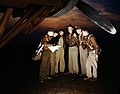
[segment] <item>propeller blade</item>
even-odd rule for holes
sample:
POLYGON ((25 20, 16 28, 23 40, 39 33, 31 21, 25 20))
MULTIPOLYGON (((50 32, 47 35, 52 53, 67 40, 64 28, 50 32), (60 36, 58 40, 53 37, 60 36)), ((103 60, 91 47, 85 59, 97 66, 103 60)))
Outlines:
POLYGON ((69 0, 69 1, 66 6, 55 14, 52 16, 57 17, 63 15, 69 11, 75 6, 76 6, 76 5, 79 0, 69 0))
POLYGON ((97 25, 103 29, 111 34, 115 34, 116 32, 116 30, 112 24, 104 17, 92 7, 86 3, 80 0, 79 0, 77 4, 76 5, 77 8, 87 16, 89 17, 91 21, 92 21, 97 25))

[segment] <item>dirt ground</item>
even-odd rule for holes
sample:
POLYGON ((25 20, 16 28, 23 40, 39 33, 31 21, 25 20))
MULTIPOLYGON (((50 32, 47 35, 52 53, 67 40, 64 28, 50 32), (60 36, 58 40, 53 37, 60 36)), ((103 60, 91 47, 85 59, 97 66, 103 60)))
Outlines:
POLYGON ((23 86, 21 87, 16 89, 16 94, 120 94, 119 89, 119 82, 118 80, 114 81, 116 80, 108 80, 98 79, 98 80, 93 82, 89 81, 84 81, 81 76, 77 75, 73 75, 65 74, 63 75, 59 74, 58 76, 54 76, 53 79, 43 81, 45 82, 43 83, 39 82, 39 80, 30 81, 32 82, 26 85, 27 86, 23 86))
POLYGON ((98 63, 98 79, 96 82, 84 81, 81 76, 77 75, 72 75, 66 74, 62 75, 60 74, 57 76, 53 77, 53 79, 44 81, 44 83, 40 83, 39 79, 38 78, 38 74, 39 70, 40 62, 33 62, 31 58, 32 58, 33 55, 36 48, 36 45, 34 48, 32 44, 26 43, 25 44, 21 43, 22 44, 18 43, 16 44, 12 44, 0 50, 0 79, 1 77, 0 84, 1 88, 0 89, 0 94, 120 94, 120 84, 119 61, 119 55, 116 55, 116 51, 117 53, 119 49, 119 47, 115 45, 112 47, 110 46, 111 44, 109 43, 105 45, 102 46, 104 46, 98 63))

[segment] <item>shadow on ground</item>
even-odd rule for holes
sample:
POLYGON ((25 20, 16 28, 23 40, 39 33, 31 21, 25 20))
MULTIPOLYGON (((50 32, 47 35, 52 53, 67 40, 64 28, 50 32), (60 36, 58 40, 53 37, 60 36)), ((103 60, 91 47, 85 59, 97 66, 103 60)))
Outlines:
POLYGON ((53 77, 53 79, 47 80, 44 81, 44 83, 40 83, 37 79, 35 82, 33 82, 27 86, 25 87, 16 89, 16 94, 119 94, 118 90, 119 90, 118 86, 118 84, 119 86, 118 81, 104 80, 102 80, 98 79, 98 80, 94 82, 88 81, 84 81, 81 76, 77 75, 67 75, 69 74, 62 75, 58 74, 60 75, 53 77))
POLYGON ((120 84, 119 75, 120 77, 119 70, 119 55, 116 55, 116 51, 118 54, 119 48, 118 43, 114 42, 113 44, 115 45, 111 46, 111 42, 109 43, 106 42, 100 46, 102 46, 102 52, 99 59, 98 66, 98 79, 96 82, 84 81, 81 76, 77 75, 67 75, 69 74, 63 75, 59 75, 52 78, 54 79, 44 81, 44 83, 40 83, 39 78, 38 80, 38 75, 40 63, 39 61, 34 62, 32 61, 32 57, 36 48, 38 44, 26 43, 12 43, 7 45, 4 48, 0 49, 0 70, 1 74, 0 76, 1 78, 0 83, 1 87, 0 94, 120 94, 119 89, 120 84))

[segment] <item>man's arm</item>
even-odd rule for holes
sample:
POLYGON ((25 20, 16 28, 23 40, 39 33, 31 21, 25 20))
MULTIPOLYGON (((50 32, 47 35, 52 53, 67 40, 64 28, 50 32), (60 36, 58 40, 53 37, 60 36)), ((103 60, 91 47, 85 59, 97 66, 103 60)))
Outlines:
POLYGON ((93 35, 91 38, 91 42, 93 43, 94 47, 96 53, 98 54, 99 50, 99 46, 97 42, 95 37, 93 35))

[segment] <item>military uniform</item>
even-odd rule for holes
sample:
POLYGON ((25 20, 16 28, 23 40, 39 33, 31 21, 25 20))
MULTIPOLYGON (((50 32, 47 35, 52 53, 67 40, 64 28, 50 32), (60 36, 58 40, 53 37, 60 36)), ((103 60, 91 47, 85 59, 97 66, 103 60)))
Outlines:
POLYGON ((74 74, 72 73, 78 74, 79 70, 78 63, 78 45, 79 41, 76 36, 73 35, 75 34, 69 34, 66 36, 66 40, 68 45, 68 56, 69 54, 68 59, 68 65, 69 73, 74 74))
POLYGON ((88 50, 87 47, 86 49, 87 45, 83 43, 85 43, 85 40, 82 35, 83 34, 79 35, 79 42, 80 40, 79 47, 80 59, 81 71, 81 75, 84 75, 82 76, 86 75, 86 62, 88 55, 88 50))
POLYGON ((47 35, 44 35, 46 36, 42 36, 44 37, 42 38, 40 43, 41 45, 39 49, 42 50, 39 52, 42 52, 41 58, 41 62, 40 67, 39 77, 41 80, 46 79, 48 79, 50 75, 50 65, 51 67, 50 60, 51 53, 50 50, 48 48, 48 42, 49 42, 51 38, 47 35))
POLYGON ((65 38, 66 37, 62 36, 57 38, 60 39, 58 41, 58 45, 61 46, 56 52, 56 62, 55 69, 55 73, 58 73, 58 68, 59 70, 58 66, 59 62, 60 62, 60 72, 64 72, 65 70, 65 61, 64 54, 64 50, 66 46, 65 45, 65 38))
POLYGON ((98 58, 98 54, 100 54, 99 51, 99 46, 96 41, 95 37, 93 35, 89 35, 88 38, 87 43, 87 47, 88 51, 89 51, 87 60, 86 61, 86 68, 87 76, 88 78, 92 78, 92 77, 96 79, 97 77, 97 68, 98 70, 97 66, 98 58))

